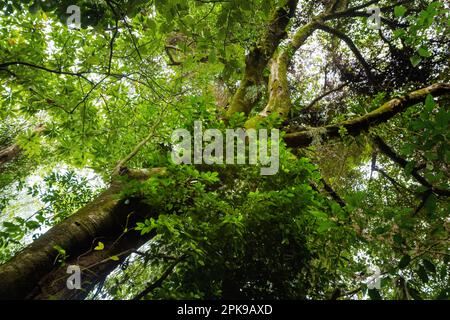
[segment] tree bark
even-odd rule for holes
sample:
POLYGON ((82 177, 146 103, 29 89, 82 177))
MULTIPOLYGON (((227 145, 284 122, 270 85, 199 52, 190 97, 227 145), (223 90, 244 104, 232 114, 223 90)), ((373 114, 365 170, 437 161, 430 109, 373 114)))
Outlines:
MULTIPOLYGON (((126 199, 120 199, 120 194, 125 184, 120 180, 112 182, 110 187, 102 193, 93 201, 67 219, 52 228, 9 261, 0 266, 0 299, 83 299, 95 285, 103 279, 130 254, 132 249, 139 247, 151 236, 144 238, 132 229, 137 221, 156 214, 149 206, 144 204, 138 198, 126 199), (66 285, 67 278, 71 275, 66 273, 67 265, 79 265, 82 271, 82 290, 69 290, 66 285), (65 250, 67 258, 64 265, 57 264, 58 252, 54 246, 58 246, 65 250), (104 249, 98 251, 92 249, 97 246, 99 241, 104 243, 104 249), (119 260, 115 261, 110 258, 119 255, 119 260)), ((164 173, 163 169, 156 168, 142 174, 128 173, 129 179, 145 179, 151 175, 164 173)))
MULTIPOLYGON (((144 204, 138 199, 119 199, 124 185, 120 179, 112 182, 110 187, 89 204, 67 219, 55 226, 5 264, 0 266, 0 299, 83 299, 93 287, 102 280, 130 254, 133 249, 138 247, 154 235, 145 238, 132 231, 125 232, 139 220, 156 215, 149 206, 144 204), (69 276, 66 272, 67 265, 78 265, 82 270, 82 290, 69 290, 65 284, 69 276), (66 252, 67 258, 64 265, 57 265, 58 252, 54 246, 62 247, 66 252), (106 247, 100 251, 93 250, 100 240, 106 247), (115 256, 119 256, 118 261, 110 258, 115 256)), ((335 125, 312 129, 320 133, 323 140, 341 136, 339 130, 344 127, 349 135, 356 135, 379 123, 386 121, 411 106, 423 101, 428 94, 439 96, 450 92, 450 84, 437 84, 415 91, 405 96, 391 100, 376 110, 364 116, 335 125)), ((286 135, 285 140, 290 147, 304 147, 312 144, 314 132, 306 131, 286 135)), ((164 174, 164 169, 156 168, 151 170, 127 171, 128 179, 144 180, 155 174, 164 174)))
POLYGON ((423 102, 429 93, 436 97, 450 93, 450 84, 442 83, 438 83, 430 86, 410 93, 402 97, 393 99, 383 105, 377 109, 363 116, 336 124, 286 134, 284 139, 289 147, 298 148, 306 147, 312 144, 316 138, 321 141, 325 141, 334 138, 339 138, 343 129, 343 134, 348 134, 352 136, 356 136, 374 126, 387 121, 408 108, 418 103, 423 102))
POLYGON ((1 150, 0 151, 0 168, 4 166, 7 163, 11 161, 17 157, 20 153, 21 149, 20 148, 17 144, 14 144, 1 150))
POLYGON ((233 97, 226 115, 227 119, 237 112, 243 112, 247 114, 251 111, 259 96, 250 92, 253 86, 254 91, 258 91, 258 86, 265 82, 263 72, 273 55, 281 41, 287 36, 286 28, 291 18, 294 14, 299 0, 289 0, 285 8, 278 8, 274 13, 269 24, 266 32, 259 42, 249 53, 246 57, 246 65, 243 77, 239 87, 233 97))
POLYGON ((270 63, 270 75, 268 83, 268 88, 269 100, 264 110, 257 115, 247 120, 245 127, 249 129, 252 128, 256 128, 257 124, 272 113, 276 113, 285 120, 292 106, 290 95, 288 79, 288 67, 291 60, 296 51, 300 48, 313 33, 316 29, 318 25, 318 20, 313 20, 297 30, 286 47, 274 53, 270 63))

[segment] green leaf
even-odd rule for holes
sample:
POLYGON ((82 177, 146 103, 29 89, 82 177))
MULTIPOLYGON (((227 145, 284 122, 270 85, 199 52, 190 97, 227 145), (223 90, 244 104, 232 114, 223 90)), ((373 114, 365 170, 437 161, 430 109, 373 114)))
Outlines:
POLYGON ((119 261, 119 257, 115 255, 113 256, 111 256, 110 259, 114 261, 119 261))
POLYGON ((415 55, 411 57, 410 60, 413 67, 416 67, 421 63, 422 59, 420 56, 415 55))
POLYGON ((102 251, 104 248, 104 244, 102 242, 98 242, 98 245, 93 249, 97 251, 102 251))
POLYGON ((368 289, 368 294, 372 301, 373 300, 382 300, 382 298, 378 290, 376 289, 368 289))
POLYGON ((430 261, 427 259, 423 259, 422 261, 424 266, 426 270, 432 273, 435 273, 436 272, 436 268, 434 264, 430 261))
POLYGON ((437 199, 435 195, 432 195, 427 198, 427 199, 424 206, 428 213, 431 214, 436 210, 437 206, 437 199))
POLYGON ((316 210, 311 210, 311 214, 316 218, 320 220, 327 220, 328 218, 328 217, 327 213, 322 211, 316 210))
POLYGON ((429 280, 428 275, 424 267, 425 266, 420 265, 417 271, 417 273, 419 277, 423 283, 427 283, 429 280))
POLYGON ((421 296, 420 297, 420 292, 416 289, 414 287, 410 286, 409 282, 408 285, 408 291, 414 300, 423 300, 421 296))
POLYGON ((429 112, 430 112, 435 108, 436 104, 432 95, 430 94, 428 94, 425 100, 425 109, 429 112))
POLYGON ((416 146, 412 144, 408 143, 406 143, 406 144, 402 146, 401 151, 403 154, 408 156, 413 154, 416 148, 416 146))
POLYGON ((26 222, 27 229, 28 228, 34 230, 39 228, 42 225, 39 222, 31 220, 31 221, 26 222))
POLYGON ((58 251, 59 254, 64 255, 66 254, 66 252, 63 248, 58 245, 55 245, 53 248, 58 251))
POLYGON ((422 47, 419 48, 418 52, 421 57, 425 57, 426 58, 431 57, 432 54, 429 52, 427 48, 422 46, 422 47))
POLYGON ((442 108, 436 116, 436 123, 439 128, 447 128, 450 116, 450 113, 443 109, 442 108))
POLYGON ((400 38, 405 36, 406 32, 404 29, 398 29, 394 30, 394 35, 396 38, 400 38))
POLYGON ((407 267, 411 261, 411 257, 408 255, 406 255, 402 257, 398 265, 399 270, 400 269, 403 269, 407 267))
POLYGON ((399 234, 395 234, 393 237, 394 242, 398 245, 401 245, 405 243, 405 239, 399 234))
POLYGON ((388 232, 391 228, 388 226, 381 226, 376 228, 375 227, 374 233, 378 235, 384 234, 384 233, 388 232))
POLYGON ((208 62, 213 63, 215 63, 217 60, 216 51, 213 49, 212 49, 209 54, 208 61, 208 62))
POLYGON ((17 225, 10 222, 5 221, 4 223, 3 221, 3 226, 11 232, 20 231, 20 227, 17 225))
POLYGON ((407 10, 403 5, 399 5, 401 6, 396 6, 394 9, 394 13, 396 17, 403 17, 405 14, 407 10))
POLYGON ((437 300, 449 300, 450 298, 450 288, 446 288, 439 292, 439 294, 434 298, 437 300))
POLYGON ((320 223, 317 229, 318 234, 319 233, 323 233, 327 231, 333 227, 334 225, 334 223, 332 221, 326 220, 320 223))
POLYGON ((409 161, 405 167, 405 174, 410 175, 411 175, 412 171, 414 170, 415 164, 412 160, 410 163, 409 161))

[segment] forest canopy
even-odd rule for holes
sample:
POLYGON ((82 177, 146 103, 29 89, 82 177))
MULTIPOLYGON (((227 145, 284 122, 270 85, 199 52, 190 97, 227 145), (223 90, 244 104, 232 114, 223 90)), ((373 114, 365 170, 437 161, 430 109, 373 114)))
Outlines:
MULTIPOLYGON (((450 96, 450 7, 448 1, 414 0, 249 0, 102 0, 26 1, 7 0, 0 3, 0 299, 321 299, 359 299, 413 300, 450 298, 449 108, 450 96), (173 160, 173 134, 177 129, 195 135, 196 124, 224 135, 230 129, 244 133, 279 132, 279 137, 267 144, 278 164, 275 174, 262 175, 263 163, 252 163, 250 153, 232 164, 223 162, 180 164, 173 160)), ((250 134, 236 139, 244 144, 250 140, 250 134)))

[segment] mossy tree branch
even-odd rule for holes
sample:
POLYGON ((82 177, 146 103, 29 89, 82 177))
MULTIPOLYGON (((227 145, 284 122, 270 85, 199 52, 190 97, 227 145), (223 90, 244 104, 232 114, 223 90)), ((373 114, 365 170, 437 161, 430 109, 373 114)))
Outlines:
POLYGON ((435 97, 443 95, 450 94, 450 84, 446 83, 437 83, 425 88, 414 91, 404 96, 390 100, 377 109, 367 114, 357 118, 348 120, 340 123, 312 129, 286 134, 284 139, 289 147, 300 148, 311 145, 315 136, 319 135, 321 140, 324 141, 335 138, 340 138, 342 131, 352 136, 356 136, 365 131, 379 124, 387 121, 408 108, 418 103, 423 102, 428 94, 431 94, 435 97))
POLYGON ((294 54, 306 41, 320 25, 320 16, 303 26, 296 31, 290 40, 285 46, 278 49, 271 60, 269 82, 268 84, 269 100, 266 106, 262 112, 248 120, 245 126, 248 128, 252 128, 256 127, 257 123, 272 113, 277 113, 282 119, 286 118, 292 106, 289 89, 287 74, 289 64, 294 54))
POLYGON ((259 98, 249 93, 252 87, 261 85, 264 81, 264 77, 263 73, 269 61, 273 55, 281 41, 287 36, 286 28, 291 18, 294 14, 299 0, 288 0, 286 7, 279 8, 274 12, 264 35, 257 45, 250 51, 246 57, 246 66, 242 80, 238 89, 232 98, 229 108, 226 114, 227 119, 235 113, 240 112, 249 113, 259 98))

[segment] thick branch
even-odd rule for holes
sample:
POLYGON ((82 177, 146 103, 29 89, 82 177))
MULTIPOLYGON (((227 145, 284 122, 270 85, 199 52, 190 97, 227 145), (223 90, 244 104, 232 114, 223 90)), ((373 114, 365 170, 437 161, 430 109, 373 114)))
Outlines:
POLYGON ((271 61, 270 70, 271 71, 268 84, 269 100, 266 106, 262 112, 256 116, 249 119, 246 123, 246 128, 255 128, 258 122, 273 113, 277 113, 282 118, 286 118, 292 106, 289 89, 289 85, 287 76, 288 66, 295 52, 301 47, 317 28, 320 18, 314 19, 297 30, 290 40, 286 47, 277 49, 280 50, 275 53, 271 61))
MULTIPOLYGON (((93 201, 67 219, 52 228, 5 264, 0 266, 0 299, 45 299, 56 298, 60 299, 77 298, 84 298, 90 290, 121 262, 120 258, 117 262, 109 257, 136 249, 146 239, 141 237, 134 231, 126 232, 127 226, 134 225, 136 221, 157 213, 137 199, 130 198, 123 202, 119 197, 124 186, 120 179, 112 182, 111 186, 93 201), (82 290, 69 290, 66 285, 66 281, 69 276, 66 271, 69 264, 79 265, 82 269, 82 290), (55 261, 58 255, 55 245, 65 249, 67 258, 65 266, 58 265, 55 261), (105 244, 105 249, 101 251, 92 250, 97 244, 99 240, 105 244)), ((132 171, 127 171, 128 179, 143 179, 153 175, 165 173, 164 169, 156 168, 143 173, 132 171)))
POLYGON ((1 150, 0 151, 0 168, 7 163, 11 161, 17 157, 20 153, 21 149, 18 145, 19 144, 14 144, 1 150))
POLYGON ((227 119, 237 112, 243 112, 248 114, 257 100, 249 91, 252 87, 260 85, 263 81, 263 72, 269 61, 273 55, 279 44, 287 36, 286 28, 297 7, 298 0, 289 0, 286 7, 279 8, 275 11, 263 37, 259 42, 250 52, 246 58, 246 66, 243 78, 238 89, 233 97, 226 115, 227 119))
POLYGON ((284 138, 288 146, 297 148, 306 147, 312 144, 314 137, 318 137, 323 141, 334 138, 339 138, 341 130, 343 130, 350 135, 356 136, 374 126, 387 121, 396 115, 406 110, 407 108, 424 101, 427 95, 431 94, 436 97, 450 93, 450 84, 442 83, 438 83, 430 86, 410 93, 402 97, 396 98, 391 100, 375 110, 363 116, 337 124, 286 134, 284 138))
POLYGON ((275 112, 282 117, 286 117, 292 105, 290 97, 289 86, 287 76, 287 71, 289 60, 285 51, 280 54, 275 54, 270 63, 270 74, 268 84, 269 100, 265 108, 255 119, 250 119, 247 123, 246 127, 251 127, 253 120, 259 121, 261 117, 264 118, 275 112))

